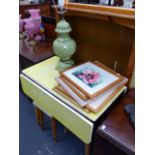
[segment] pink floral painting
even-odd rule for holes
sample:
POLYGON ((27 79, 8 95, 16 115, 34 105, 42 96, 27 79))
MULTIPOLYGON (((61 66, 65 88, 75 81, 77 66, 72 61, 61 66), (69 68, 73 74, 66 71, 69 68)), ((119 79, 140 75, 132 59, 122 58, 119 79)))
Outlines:
POLYGON ((81 69, 73 73, 72 74, 82 81, 90 87, 92 88, 96 86, 102 82, 104 81, 102 80, 100 74, 92 69, 90 68, 83 68, 85 69, 81 69))

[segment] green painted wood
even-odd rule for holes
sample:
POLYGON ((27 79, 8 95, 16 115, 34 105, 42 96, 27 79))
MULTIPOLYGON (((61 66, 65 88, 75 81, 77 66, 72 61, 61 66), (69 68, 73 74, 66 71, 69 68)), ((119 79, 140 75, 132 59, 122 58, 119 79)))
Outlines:
POLYGON ((24 92, 35 101, 36 106, 37 106, 44 112, 51 117, 53 116, 54 117, 72 132, 85 143, 88 144, 91 142, 93 127, 93 123, 92 123, 88 120, 82 116, 59 100, 35 83, 23 75, 21 74, 20 76, 23 89, 24 92))

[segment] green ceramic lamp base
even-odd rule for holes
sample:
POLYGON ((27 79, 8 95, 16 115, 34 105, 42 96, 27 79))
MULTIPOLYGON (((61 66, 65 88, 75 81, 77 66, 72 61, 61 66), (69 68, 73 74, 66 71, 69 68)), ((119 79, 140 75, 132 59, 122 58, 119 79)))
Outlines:
POLYGON ((73 60, 67 60, 69 61, 61 62, 63 61, 58 61, 57 65, 55 69, 59 71, 60 72, 61 72, 71 67, 75 64, 73 60))
POLYGON ((58 34, 58 38, 53 42, 53 46, 54 52, 60 59, 60 60, 57 65, 56 70, 59 70, 57 71, 61 72, 74 65, 74 61, 71 58, 74 53, 75 53, 76 47, 76 43, 69 35, 70 31, 71 33, 71 28, 69 23, 63 19, 58 22, 55 30, 58 34))

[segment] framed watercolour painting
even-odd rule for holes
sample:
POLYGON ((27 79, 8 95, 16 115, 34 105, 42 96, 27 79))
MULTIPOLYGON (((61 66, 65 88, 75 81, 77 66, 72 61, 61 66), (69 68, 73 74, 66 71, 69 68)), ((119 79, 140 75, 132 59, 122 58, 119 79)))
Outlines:
POLYGON ((87 62, 80 65, 67 70, 63 72, 62 71, 62 76, 65 78, 70 82, 82 92, 89 98, 93 98, 97 96, 116 85, 124 79, 120 74, 118 74, 112 70, 102 64, 93 62, 87 62))

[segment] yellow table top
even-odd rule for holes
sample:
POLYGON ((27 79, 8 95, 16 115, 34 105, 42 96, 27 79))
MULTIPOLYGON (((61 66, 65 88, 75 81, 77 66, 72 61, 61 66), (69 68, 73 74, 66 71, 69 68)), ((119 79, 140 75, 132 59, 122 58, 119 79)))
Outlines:
POLYGON ((50 92, 55 95, 62 100, 67 104, 75 109, 80 113, 82 114, 89 119, 93 121, 96 121, 103 113, 113 102, 125 89, 125 87, 122 88, 103 108, 97 113, 89 112, 89 113, 85 111, 85 110, 74 104, 69 100, 52 90, 57 84, 55 77, 59 76, 59 74, 57 70, 55 70, 55 68, 59 60, 60 59, 56 56, 53 57, 48 59, 44 61, 26 69, 22 71, 26 76, 30 78, 34 81, 39 84, 44 88, 48 90, 50 92))

